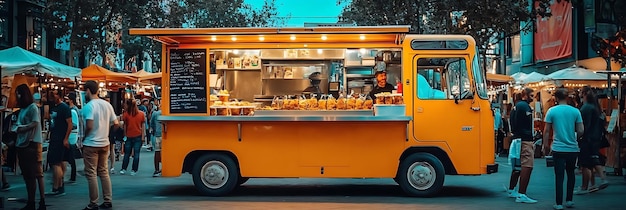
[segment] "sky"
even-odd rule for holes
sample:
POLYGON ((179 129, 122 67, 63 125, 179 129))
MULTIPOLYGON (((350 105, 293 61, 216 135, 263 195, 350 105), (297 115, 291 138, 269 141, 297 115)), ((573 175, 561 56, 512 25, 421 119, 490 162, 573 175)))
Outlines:
MULTIPOLYGON (((302 27, 306 22, 337 23, 337 18, 343 9, 343 5, 337 6, 337 0, 276 0, 276 4, 279 13, 278 16, 283 17, 291 16, 285 26, 295 26, 302 27)), ((263 4, 265 0, 245 0, 245 2, 256 8, 260 8, 263 4)))

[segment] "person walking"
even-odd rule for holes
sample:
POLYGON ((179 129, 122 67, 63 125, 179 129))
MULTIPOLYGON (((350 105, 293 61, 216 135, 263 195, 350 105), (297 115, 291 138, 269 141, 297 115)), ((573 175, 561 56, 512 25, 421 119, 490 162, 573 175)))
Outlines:
POLYGON ((581 92, 581 98, 583 98, 583 104, 580 110, 582 116, 585 132, 582 138, 579 142, 580 152, 578 158, 578 162, 582 169, 582 184, 579 190, 574 193, 580 195, 606 188, 608 184, 604 170, 604 158, 600 153, 601 145, 601 141, 605 127, 606 121, 604 113, 602 112, 596 96, 595 95, 588 86, 585 86, 581 92), (595 180, 594 171, 602 179, 601 184, 597 188, 595 185, 595 180))
POLYGON ((132 169, 130 173, 131 177, 132 176, 136 175, 139 166, 140 154, 143 140, 145 136, 146 127, 146 117, 144 113, 139 110, 134 100, 130 99, 126 101, 126 108, 122 118, 124 122, 124 128, 126 139, 124 146, 124 156, 120 173, 122 175, 126 174, 126 170, 128 166, 131 155, 133 155, 133 162, 132 169))
POLYGON ((11 130, 18 134, 15 145, 17 149, 17 154, 19 161, 19 166, 22 172, 22 175, 26 185, 26 189, 28 197, 26 206, 21 210, 35 210, 35 193, 38 185, 40 198, 38 210, 46 210, 43 175, 42 150, 43 136, 42 138, 41 116, 39 112, 39 108, 34 102, 34 98, 30 91, 29 85, 23 84, 16 87, 16 93, 17 103, 21 110, 18 116, 17 122, 11 130))
POLYGON ((519 177, 519 188, 515 202, 520 203, 524 203, 533 204, 539 202, 536 200, 528 197, 526 194, 534 164, 534 152, 535 148, 534 144, 533 125, 533 111, 530 106, 529 103, 533 101, 533 94, 534 90, 526 87, 519 95, 519 99, 515 106, 515 110, 511 114, 511 124, 513 136, 513 139, 521 139, 520 154, 521 169, 518 173, 515 169, 512 173, 509 190, 509 195, 515 195, 510 191, 513 191, 515 187, 514 183, 517 183, 516 179, 519 177))
POLYGON ((552 153, 554 162, 556 204, 552 207, 558 210, 563 209, 563 189, 564 175, 567 174, 566 195, 566 199, 565 206, 569 208, 574 207, 573 194, 575 182, 575 176, 574 171, 579 150, 577 138, 582 136, 584 132, 583 120, 579 110, 572 106, 568 105, 568 93, 567 89, 557 89, 554 95, 559 105, 550 108, 547 112, 545 120, 545 124, 543 138, 543 150, 544 154, 548 154, 552 153), (553 138, 551 139, 549 134, 553 131, 553 138))
POLYGON ((53 188, 51 192, 47 193, 47 195, 60 196, 65 195, 64 182, 64 177, 66 170, 66 162, 73 158, 70 153, 69 137, 72 131, 72 121, 71 110, 67 104, 63 102, 64 95, 63 97, 60 90, 52 90, 55 106, 51 111, 51 129, 47 160, 53 170, 53 188))
POLYGON ((76 100, 77 96, 75 92, 70 92, 65 98, 66 102, 69 106, 71 110, 72 122, 72 131, 69 138, 70 150, 70 158, 68 161, 71 167, 70 177, 69 182, 74 184, 76 180, 76 173, 77 173, 76 169, 75 152, 78 152, 77 147, 78 140, 83 137, 84 128, 84 124, 82 118, 80 109, 76 105, 76 100))
POLYGON ((119 128, 119 122, 116 117, 114 110, 111 104, 103 100, 98 97, 99 87, 95 81, 90 80, 85 83, 86 97, 87 103, 82 110, 85 121, 85 137, 82 143, 83 149, 84 171, 88 182, 89 190, 89 204, 84 208, 85 210, 98 209, 107 209, 112 208, 112 187, 108 171, 109 143, 108 137, 110 126, 113 125, 113 129, 119 128), (100 205, 97 204, 99 199, 99 190, 98 183, 96 176, 100 178, 102 189, 103 198, 104 202, 100 205))
POLYGON ((155 170, 153 174, 153 177, 157 177, 161 176, 161 171, 160 167, 161 159, 161 154, 162 132, 162 127, 161 123, 158 119, 161 114, 160 105, 155 106, 155 107, 151 117, 150 124, 151 129, 153 132, 153 140, 154 140, 152 144, 154 147, 154 168, 155 170))

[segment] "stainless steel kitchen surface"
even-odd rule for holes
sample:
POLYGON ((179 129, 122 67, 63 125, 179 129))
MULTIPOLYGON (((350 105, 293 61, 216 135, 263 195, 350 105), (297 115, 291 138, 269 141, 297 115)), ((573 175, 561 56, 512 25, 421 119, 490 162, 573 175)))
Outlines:
POLYGON ((258 95, 261 94, 262 81, 261 80, 261 70, 224 70, 224 88, 230 92, 230 98, 249 101, 254 101, 254 95, 258 95))

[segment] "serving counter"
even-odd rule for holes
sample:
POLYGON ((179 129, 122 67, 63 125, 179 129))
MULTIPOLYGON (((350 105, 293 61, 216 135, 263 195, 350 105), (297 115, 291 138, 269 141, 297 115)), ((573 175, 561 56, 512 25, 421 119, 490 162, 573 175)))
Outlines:
POLYGON ((302 122, 321 122, 325 121, 334 122, 360 122, 375 121, 379 122, 388 121, 392 121, 407 122, 411 120, 411 117, 405 116, 352 116, 348 115, 342 116, 294 116, 276 115, 274 116, 160 116, 159 120, 167 122, 168 121, 226 121, 230 122, 237 121, 261 122, 259 121, 272 122, 299 121, 302 122))

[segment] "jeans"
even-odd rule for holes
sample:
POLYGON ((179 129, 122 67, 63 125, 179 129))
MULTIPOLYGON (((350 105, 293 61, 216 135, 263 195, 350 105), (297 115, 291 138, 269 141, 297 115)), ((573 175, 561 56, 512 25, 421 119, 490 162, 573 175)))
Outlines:
POLYGON ((100 180, 102 187, 103 198, 104 202, 112 202, 112 187, 108 171, 108 166, 109 146, 101 147, 92 147, 86 146, 83 147, 84 171, 86 177, 88 181, 90 202, 92 204, 97 204, 99 199, 98 188, 98 182, 96 178, 96 173, 100 180))
POLYGON ((567 182, 566 201, 573 201, 573 194, 575 182, 575 174, 574 174, 578 152, 553 152, 554 166, 555 175, 556 205, 563 205, 563 187, 564 175, 567 174, 567 182))
POLYGON ((126 170, 128 166, 131 154, 133 155, 133 161, 132 170, 136 172, 137 171, 138 171, 140 155, 142 144, 142 140, 141 136, 137 137, 127 137, 124 148, 124 156, 122 166, 122 170, 126 170))
POLYGON ((71 167, 70 179, 71 181, 75 181, 76 179, 76 168, 75 153, 77 149, 77 148, 76 144, 70 144, 70 150, 69 154, 70 157, 68 161, 71 167))

